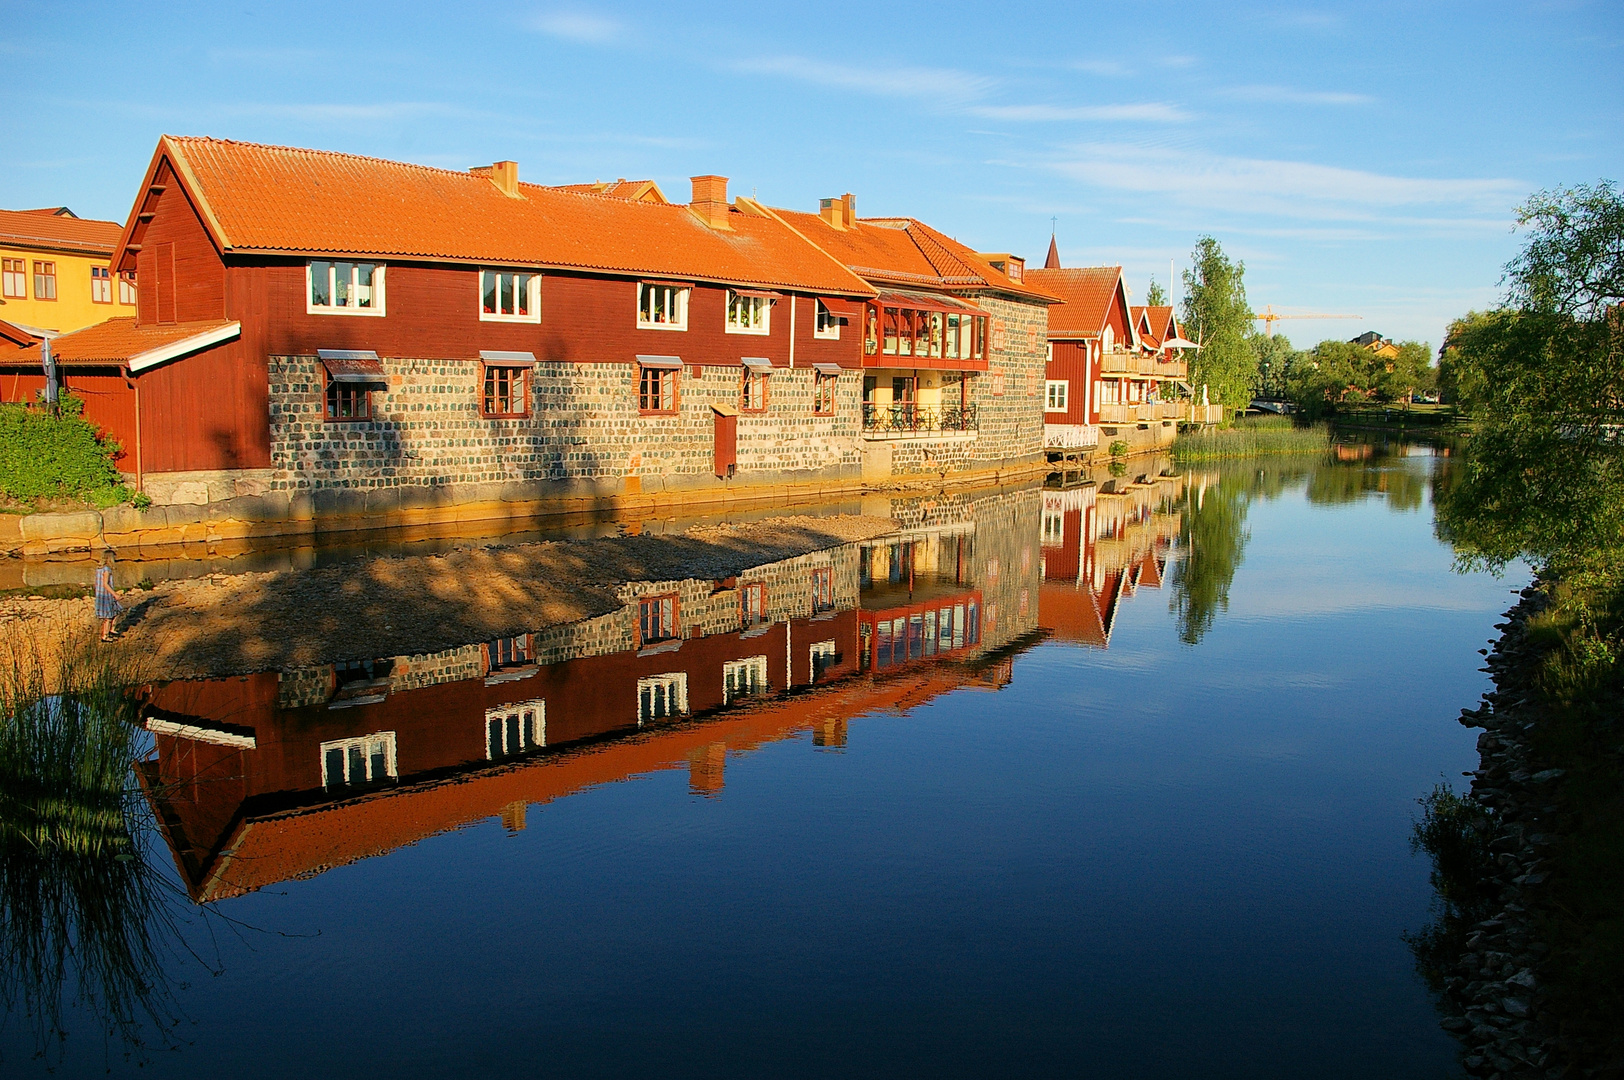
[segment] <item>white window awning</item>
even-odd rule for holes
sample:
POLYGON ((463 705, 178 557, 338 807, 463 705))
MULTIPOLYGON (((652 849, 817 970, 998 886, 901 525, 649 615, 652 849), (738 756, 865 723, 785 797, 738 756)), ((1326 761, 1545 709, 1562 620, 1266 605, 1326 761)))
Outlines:
POLYGON ((840 365, 832 363, 820 363, 812 365, 819 374, 833 376, 837 376, 841 373, 841 369, 840 365))
POLYGON ((482 360, 495 363, 520 363, 535 364, 537 360, 533 352, 525 351, 507 351, 481 350, 479 355, 482 360))
POLYGON ((772 364, 769 358, 755 357, 741 357, 743 366, 753 371, 770 371, 772 364))
POLYGON ((679 356, 644 355, 640 354, 636 356, 637 362, 644 367, 665 368, 675 369, 682 367, 683 363, 679 356))

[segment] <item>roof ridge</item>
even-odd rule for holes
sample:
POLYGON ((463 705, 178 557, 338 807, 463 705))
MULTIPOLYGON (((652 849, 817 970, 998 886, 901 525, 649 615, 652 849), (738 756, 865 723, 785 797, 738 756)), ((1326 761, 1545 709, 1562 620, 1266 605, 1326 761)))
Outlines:
MULTIPOLYGON (((215 144, 242 147, 258 150, 282 151, 298 155, 310 155, 385 165, 408 170, 442 174, 473 180, 487 179, 467 170, 460 170, 353 153, 306 147, 298 147, 279 144, 267 144, 208 136, 178 136, 165 134, 163 138, 179 144, 215 144)), ((522 182, 526 186, 546 187, 522 182)))

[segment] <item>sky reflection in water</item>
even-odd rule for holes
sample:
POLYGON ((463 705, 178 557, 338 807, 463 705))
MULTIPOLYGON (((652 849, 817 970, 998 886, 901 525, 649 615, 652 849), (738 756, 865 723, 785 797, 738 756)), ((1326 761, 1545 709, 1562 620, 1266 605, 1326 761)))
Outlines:
MULTIPOLYGON (((1452 720, 1485 686, 1477 653, 1520 580, 1451 574, 1449 549, 1435 540, 1424 492, 1430 457, 1334 465, 1334 478, 1269 464, 1263 480, 1192 482, 1184 510, 1228 497, 1244 509, 1245 555, 1197 645, 1184 644, 1171 607, 1180 570, 1119 596, 1108 623, 1110 648, 1089 647, 1082 623, 999 664, 916 661, 907 675, 878 679, 842 647, 854 686, 919 684, 896 708, 858 710, 837 727, 798 720, 744 753, 748 711, 725 710, 672 733, 595 743, 596 764, 642 745, 666 768, 628 768, 625 782, 585 783, 511 814, 440 833, 438 802, 487 790, 455 770, 426 797, 408 781, 392 794, 407 845, 288 881, 271 872, 214 908, 258 929, 219 938, 220 978, 180 970, 187 1046, 155 1056, 146 1075, 714 1075, 1440 1076, 1454 1061, 1399 934, 1427 920, 1427 866, 1407 850, 1416 797, 1475 763, 1472 735, 1452 720)), ((1031 491, 976 510, 969 566, 914 583, 919 596, 977 596, 987 646, 1046 621, 1055 588, 1076 572, 1046 532, 1044 495, 1031 491)), ((833 619, 850 638, 907 599, 880 587, 839 603, 833 619)), ((288 748, 324 739, 325 705, 281 714, 288 748)), ((99 1037, 75 1030, 64 1072, 102 1065, 99 1037)), ((314 831, 341 853, 357 818, 340 814, 314 831)), ((265 827, 331 799, 318 792, 265 811, 265 827)), ((16 1022, 2 1035, 7 1070, 29 1067, 16 1022)), ((549 698, 547 733, 569 730, 561 702, 549 698)), ((790 619, 796 656, 818 627, 790 619)))

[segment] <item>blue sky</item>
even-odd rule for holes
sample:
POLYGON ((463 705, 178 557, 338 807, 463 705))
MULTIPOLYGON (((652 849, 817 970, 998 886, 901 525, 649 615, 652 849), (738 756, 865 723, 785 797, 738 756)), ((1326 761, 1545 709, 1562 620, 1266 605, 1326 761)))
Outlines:
POLYGON ((1532 190, 1624 174, 1624 5, 1613 0, 1531 3, 1254 4, 953 6, 933 4, 708 5, 404 4, 54 4, 0 0, 0 51, 12 76, 0 84, 10 155, 0 178, 0 207, 68 204, 80 215, 124 219, 159 133, 194 134, 330 149, 457 168, 516 158, 523 179, 541 182, 654 177, 672 198, 686 200, 689 175, 716 172, 771 204, 815 210, 819 197, 854 191, 860 215, 913 215, 982 250, 1011 251, 1041 261, 1054 219, 1066 265, 1123 263, 1136 298, 1208 232, 1244 263, 1252 306, 1364 315, 1364 320, 1282 323, 1297 345, 1370 330, 1437 343, 1449 317, 1495 299, 1501 266, 1514 251, 1513 208, 1532 190))

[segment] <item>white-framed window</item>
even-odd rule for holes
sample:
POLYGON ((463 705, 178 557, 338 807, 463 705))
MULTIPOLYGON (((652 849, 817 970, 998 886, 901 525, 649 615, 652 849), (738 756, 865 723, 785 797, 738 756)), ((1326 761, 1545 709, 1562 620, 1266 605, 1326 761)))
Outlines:
POLYGON ((839 340, 841 323, 839 317, 831 312, 826 303, 821 300, 816 300, 816 312, 814 332, 814 338, 839 340))
POLYGON ((770 299, 764 296, 744 294, 734 290, 729 290, 727 296, 726 321, 725 332, 763 335, 768 334, 771 305, 770 299))
POLYGON ((1047 546, 1061 546, 1064 541, 1064 513, 1060 510, 1044 509, 1042 519, 1042 545, 1047 546))
POLYGON ((307 263, 307 313, 381 316, 385 315, 385 266, 377 263, 316 260, 307 263))
POLYGON ((527 271, 483 269, 478 274, 480 314, 481 321, 494 321, 540 323, 540 274, 527 271))
POLYGON ((729 704, 742 697, 764 693, 768 689, 767 658, 764 654, 724 663, 723 704, 729 704))
POLYGON ((486 733, 487 757, 492 760, 516 756, 546 745, 545 726, 545 702, 542 698, 489 708, 486 712, 486 733))
POLYGON ((640 678, 637 685, 638 699, 638 721, 640 725, 649 720, 670 718, 688 714, 688 680, 685 671, 640 678))
POLYGON ((1102 336, 1102 352, 1113 352, 1115 343, 1114 327, 1107 325, 1104 329, 1102 336))
POLYGON ((1065 380, 1046 380, 1045 391, 1045 412, 1067 412, 1068 404, 1069 382, 1065 380))
POLYGON ((323 742, 320 746, 323 786, 328 789, 373 783, 398 777, 395 732, 387 731, 354 738, 323 742))
POLYGON ((810 666, 812 681, 816 682, 828 669, 836 664, 838 655, 837 644, 833 638, 810 645, 809 650, 810 666))
POLYGON ((686 330, 690 289, 682 286, 656 283, 638 283, 638 309, 637 324, 639 328, 674 330, 686 330))
POLYGON ((1052 363, 1054 358, 1053 349, 1053 342, 1047 344, 1046 349, 1046 361, 1052 363))
POLYGON ((113 303, 112 282, 110 270, 105 267, 96 267, 92 266, 90 271, 91 275, 91 299, 93 303, 108 304, 113 303))

